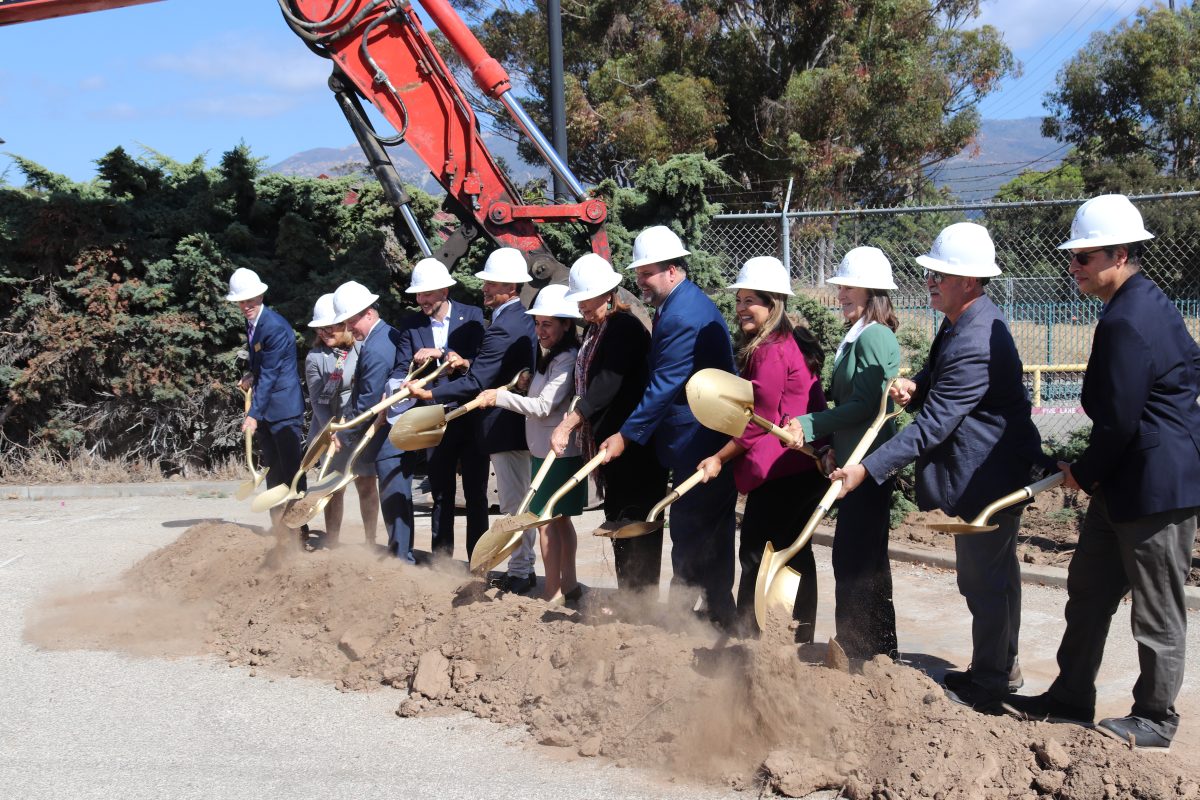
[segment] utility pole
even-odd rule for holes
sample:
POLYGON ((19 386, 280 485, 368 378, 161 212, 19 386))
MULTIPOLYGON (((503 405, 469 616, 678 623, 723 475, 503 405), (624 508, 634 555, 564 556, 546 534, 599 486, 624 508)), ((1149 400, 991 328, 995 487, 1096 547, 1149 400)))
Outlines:
MULTIPOLYGON (((563 55, 561 15, 561 0, 548 0, 548 22, 551 93, 551 129, 554 148, 563 163, 567 164, 567 141, 565 115, 563 55)), ((562 200, 568 197, 567 189, 556 174, 553 181, 554 200, 562 200)))

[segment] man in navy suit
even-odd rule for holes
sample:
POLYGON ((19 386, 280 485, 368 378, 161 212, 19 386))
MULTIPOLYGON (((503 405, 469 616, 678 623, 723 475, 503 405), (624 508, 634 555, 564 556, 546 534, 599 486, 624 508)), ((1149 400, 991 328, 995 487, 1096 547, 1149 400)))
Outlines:
POLYGON ((1135 207, 1122 195, 1102 195, 1082 204, 1073 221, 1071 239, 1059 247, 1071 251, 1070 273, 1081 291, 1104 302, 1082 388, 1082 404, 1093 424, 1087 448, 1073 464, 1059 463, 1067 487, 1086 491, 1091 499, 1069 567, 1065 631, 1058 653, 1059 675, 1043 696, 1009 698, 1009 705, 1029 717, 1066 719, 1090 724, 1094 716, 1097 677, 1111 619, 1125 593, 1132 590, 1131 625, 1142 669, 1133 690, 1134 703, 1129 717, 1101 719, 1100 729, 1140 749, 1167 750, 1180 722, 1174 703, 1184 680, 1186 624, 1185 583, 1191 563, 1200 506, 1200 349, 1189 333, 1176 306, 1139 270, 1143 241, 1153 238, 1135 207))
MULTIPOLYGON (((690 254, 676 234, 662 225, 642 231, 634 241, 632 268, 645 301, 656 309, 649 359, 650 380, 641 400, 619 431, 601 445, 607 449, 606 463, 621 455, 628 440, 643 445, 652 443, 660 463, 672 472, 675 485, 694 473, 696 464, 721 447, 727 436, 701 426, 687 405, 685 385, 694 372, 711 367, 734 373, 735 369, 729 331, 718 309, 697 285, 687 279, 684 257, 690 254)), ((670 534, 672 542, 673 587, 697 587, 702 590, 711 620, 726 629, 733 625, 735 616, 732 592, 736 490, 731 469, 691 490, 670 506, 670 534)))
MULTIPOLYGON (((527 315, 519 297, 520 286, 531 280, 523 253, 513 248, 500 248, 488 256, 483 270, 475 275, 481 279, 484 304, 492 311, 491 321, 475 358, 469 362, 456 352, 447 353, 449 366, 466 369, 465 374, 431 389, 414 389, 414 397, 439 403, 464 402, 473 399, 483 390, 503 386, 520 372, 533 367, 535 342, 533 318, 527 315)), ((494 407, 468 414, 496 473, 499 504, 502 514, 514 514, 531 482, 530 467, 531 461, 525 434, 525 418, 514 412, 494 407)), ((509 559, 508 573, 500 584, 505 590, 524 593, 534 588, 536 581, 534 573, 536 530, 526 532, 519 547, 509 559)), ((468 532, 468 560, 476 542, 468 532)))
MULTIPOLYGON (((488 459, 478 435, 479 427, 472 414, 449 422, 438 445, 427 452, 427 467, 433 501, 432 524, 432 552, 452 556, 455 541, 456 477, 460 468, 467 513, 467 543, 469 551, 488 527, 488 502, 487 497, 488 459)), ((456 283, 443 263, 433 258, 426 258, 415 264, 407 292, 413 295, 423 315, 405 334, 403 350, 398 357, 406 369, 408 362, 421 363, 431 359, 442 361, 452 352, 467 363, 476 359, 484 334, 483 312, 479 307, 450 301, 448 289, 456 283)), ((461 404, 456 401, 445 403, 449 412, 461 404)), ((445 378, 439 378, 431 388, 450 381, 445 378)))
MULTIPOLYGON (((335 323, 344 322, 358 344, 358 357, 349 407, 343 411, 347 419, 360 415, 383 399, 401 344, 403 333, 382 320, 375 306, 378 296, 356 281, 349 281, 338 287, 334 294, 335 323)), ((377 475, 381 508, 388 533, 388 551, 409 563, 415 563, 412 553, 413 517, 411 484, 412 476, 412 455, 396 451, 388 441, 389 427, 381 423, 372 434, 368 426, 379 420, 370 420, 359 427, 338 435, 338 447, 354 447, 360 436, 369 435, 373 438, 354 461, 353 469, 356 475, 377 475)))
MULTIPOLYGON (((988 279, 1000 274, 989 232, 975 223, 956 223, 940 232, 929 254, 916 258, 925 271, 931 306, 946 315, 934 340, 926 367, 911 380, 899 379, 891 395, 915 415, 911 424, 860 463, 832 472, 831 479, 844 481, 843 494, 857 487, 866 476, 880 484, 916 460, 918 506, 923 510, 937 508, 949 515, 972 519, 990 502, 1029 483, 1035 471, 1055 469, 1053 462, 1040 451, 1040 436, 1031 419, 1031 404, 1022 382, 1022 363, 1002 313, 983 291, 988 279)), ((1022 683, 1018 659, 1021 589, 1016 543, 1021 507, 995 514, 996 531, 955 537, 957 583, 972 615, 972 659, 968 670, 948 672, 944 679, 950 698, 988 714, 1003 714, 1002 699, 1022 683)))
MULTIPOLYGON (((239 268, 231 276, 226 300, 237 303, 247 322, 249 372, 240 379, 243 390, 253 388, 252 403, 242 425, 243 431, 254 435, 261 451, 262 463, 269 471, 265 480, 267 488, 289 483, 299 468, 303 451, 302 429, 304 404, 297 365, 297 350, 294 331, 282 316, 263 304, 267 287, 253 270, 239 268)), ((282 514, 282 508, 273 508, 270 513, 274 524, 282 514)), ((300 532, 302 538, 307 538, 307 525, 300 532)))

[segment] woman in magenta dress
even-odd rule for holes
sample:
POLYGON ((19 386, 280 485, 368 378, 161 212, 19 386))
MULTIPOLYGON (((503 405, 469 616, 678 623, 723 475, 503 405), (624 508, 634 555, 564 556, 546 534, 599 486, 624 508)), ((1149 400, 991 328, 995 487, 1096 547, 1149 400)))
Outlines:
MULTIPOLYGON (((792 295, 788 274, 777 258, 759 257, 746 261, 730 289, 737 290, 736 321, 739 329, 737 358, 740 374, 753 383, 755 412, 780 426, 792 417, 826 409, 826 402, 819 380, 824 353, 807 329, 795 327, 786 312, 787 297, 792 295)), ((793 542, 829 484, 811 457, 785 447, 780 440, 751 424, 741 437, 731 439, 715 454, 699 463, 709 480, 729 463, 739 492, 747 496, 742 520, 739 553, 741 576, 737 594, 737 613, 742 636, 757 634, 753 609, 755 584, 765 545, 769 541, 779 551, 793 542)), ((792 617, 798 622, 796 641, 812 642, 817 608, 816 568, 810 541, 788 564, 802 576, 792 617)))

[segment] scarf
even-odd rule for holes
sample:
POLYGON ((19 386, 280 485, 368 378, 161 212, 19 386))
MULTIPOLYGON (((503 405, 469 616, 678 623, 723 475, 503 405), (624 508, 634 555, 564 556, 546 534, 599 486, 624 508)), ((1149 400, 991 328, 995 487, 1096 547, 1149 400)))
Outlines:
MULTIPOLYGON (((607 317, 598 324, 590 325, 586 328, 583 341, 578 351, 574 380, 576 396, 583 397, 586 392, 588 376, 595 355, 607 329, 607 317)), ((579 440, 584 460, 588 461, 595 456, 597 449, 589 422, 582 414, 578 434, 579 440)), ((600 498, 604 497, 604 484, 601 471, 597 470, 592 473, 600 498)))

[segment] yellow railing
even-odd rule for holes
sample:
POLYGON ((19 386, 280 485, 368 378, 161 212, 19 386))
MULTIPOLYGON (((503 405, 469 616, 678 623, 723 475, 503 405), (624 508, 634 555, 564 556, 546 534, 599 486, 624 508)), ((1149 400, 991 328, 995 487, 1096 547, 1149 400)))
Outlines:
POLYGON ((1085 372, 1087 364, 1058 364, 1056 365, 1024 365, 1023 369, 1025 373, 1032 373, 1033 377, 1032 384, 1032 402, 1034 407, 1041 407, 1042 403, 1041 391, 1042 385, 1042 373, 1085 372))

